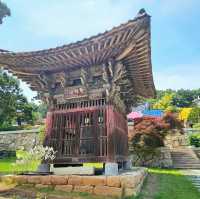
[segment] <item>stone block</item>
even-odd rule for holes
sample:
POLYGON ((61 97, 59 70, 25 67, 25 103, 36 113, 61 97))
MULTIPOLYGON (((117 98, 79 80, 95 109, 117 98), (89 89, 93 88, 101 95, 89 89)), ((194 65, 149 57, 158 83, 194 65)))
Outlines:
POLYGON ((42 176, 40 177, 41 181, 41 184, 46 185, 50 185, 51 183, 51 177, 53 176, 50 175, 48 176, 42 176))
POLYGON ((73 186, 71 185, 56 185, 55 188, 55 190, 59 191, 72 192, 73 188, 73 186))
POLYGON ((140 182, 142 178, 142 175, 141 174, 137 174, 138 172, 136 174, 128 175, 124 175, 120 176, 121 186, 125 188, 135 188, 140 182))
POLYGON ((106 177, 104 176, 84 176, 82 180, 83 185, 96 185, 94 186, 99 185, 106 185, 106 177))
POLYGON ((114 187, 120 187, 121 186, 120 177, 118 176, 108 176, 107 179, 107 186, 114 187))
POLYGON ((33 184, 41 184, 41 178, 40 177, 42 176, 28 176, 28 183, 33 184))
POLYGON ((74 190, 72 191, 77 192, 82 192, 91 193, 92 195, 94 187, 89 185, 84 185, 86 186, 74 186, 74 190))
POLYGON ((136 192, 135 191, 133 188, 125 188, 124 191, 124 195, 125 197, 129 197, 136 196, 136 192))
POLYGON ((111 196, 121 198, 122 196, 122 192, 123 194, 122 188, 113 187, 103 186, 97 186, 95 187, 94 188, 94 194, 99 195, 107 196, 111 196))
POLYGON ((71 185, 82 185, 82 181, 83 177, 81 176, 71 175, 70 177, 69 175, 68 184, 71 185))
POLYGON ((22 175, 16 175, 18 176, 13 176, 13 177, 17 184, 26 184, 28 181, 28 176, 22 175))
POLYGON ((68 181, 68 176, 60 176, 52 175, 51 178, 51 184, 56 185, 66 185, 68 181))
POLYGON ((50 187, 48 185, 40 184, 36 184, 35 187, 39 189, 46 188, 50 187))
POLYGON ((50 171, 52 172, 56 175, 94 175, 95 172, 94 167, 62 167, 56 168, 52 165, 51 164, 50 171))
POLYGON ((16 182, 15 176, 9 175, 4 175, 6 176, 1 176, 0 182, 1 181, 6 184, 12 184, 16 182))
POLYGON ((108 176, 115 176, 119 174, 118 168, 118 164, 116 163, 106 163, 105 166, 105 175, 108 176))

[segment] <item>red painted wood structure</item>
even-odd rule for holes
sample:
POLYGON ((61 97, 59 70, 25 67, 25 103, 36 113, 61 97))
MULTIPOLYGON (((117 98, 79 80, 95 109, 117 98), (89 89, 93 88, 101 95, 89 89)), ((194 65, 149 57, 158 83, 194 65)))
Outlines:
POLYGON ((75 163, 88 162, 125 161, 127 157, 127 128, 126 115, 137 102, 138 96, 151 97, 155 96, 155 90, 152 73, 151 58, 150 33, 150 17, 143 8, 133 20, 128 21, 128 22, 103 33, 81 41, 55 48, 31 52, 24 52, 16 53, 4 50, 0 50, 0 66, 9 71, 29 84, 32 89, 38 91, 38 95, 44 102, 48 104, 49 110, 47 117, 47 134, 45 142, 48 145, 53 147, 57 152, 55 163, 75 163))
POLYGON ((96 162, 119 161, 125 161, 127 156, 127 124, 126 120, 122 114, 118 113, 112 105, 106 105, 104 98, 99 100, 87 101, 84 106, 77 105, 69 109, 65 107, 56 107, 55 109, 48 113, 47 120, 47 144, 53 148, 58 151, 56 162, 61 163, 65 162, 66 163, 96 162))

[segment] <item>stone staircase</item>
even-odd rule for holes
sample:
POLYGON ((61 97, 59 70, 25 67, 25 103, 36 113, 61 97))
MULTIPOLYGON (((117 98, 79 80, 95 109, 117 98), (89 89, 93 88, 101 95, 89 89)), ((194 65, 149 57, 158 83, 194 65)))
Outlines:
POLYGON ((191 148, 184 147, 182 148, 172 149, 171 151, 171 155, 173 163, 173 168, 182 169, 200 169, 200 161, 198 157, 197 157, 195 153, 191 148))

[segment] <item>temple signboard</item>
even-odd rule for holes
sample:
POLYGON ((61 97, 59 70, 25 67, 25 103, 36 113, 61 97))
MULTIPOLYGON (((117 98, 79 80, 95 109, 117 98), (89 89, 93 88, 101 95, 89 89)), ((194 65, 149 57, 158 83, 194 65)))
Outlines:
POLYGON ((65 88, 64 93, 64 98, 67 99, 75 98, 79 98, 87 96, 86 93, 86 89, 82 87, 78 86, 76 87, 71 87, 65 88))

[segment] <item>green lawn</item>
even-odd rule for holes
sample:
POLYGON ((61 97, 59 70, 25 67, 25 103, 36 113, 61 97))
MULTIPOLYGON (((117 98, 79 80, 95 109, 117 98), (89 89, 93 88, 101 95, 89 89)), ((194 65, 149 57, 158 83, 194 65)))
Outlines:
POLYGON ((28 165, 14 165, 15 161, 16 163, 16 158, 14 157, 10 158, 8 158, 0 159, 0 173, 5 173, 9 174, 14 173, 19 173, 25 171, 34 171, 35 169, 35 165, 32 164, 28 165))
POLYGON ((12 157, 14 158, 10 158, 0 159, 0 173, 8 173, 12 172, 14 168, 13 169, 12 163, 15 163, 16 159, 17 158, 12 157))
POLYGON ((154 169, 149 169, 150 174, 146 180, 143 189, 141 193, 136 199, 147 199, 145 198, 152 199, 200 199, 200 193, 194 185, 184 176, 183 176, 179 170, 174 170, 154 169))

